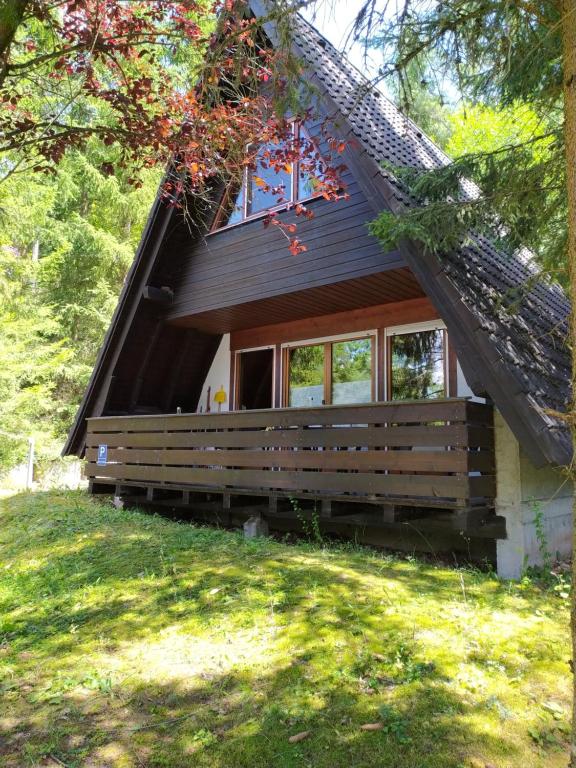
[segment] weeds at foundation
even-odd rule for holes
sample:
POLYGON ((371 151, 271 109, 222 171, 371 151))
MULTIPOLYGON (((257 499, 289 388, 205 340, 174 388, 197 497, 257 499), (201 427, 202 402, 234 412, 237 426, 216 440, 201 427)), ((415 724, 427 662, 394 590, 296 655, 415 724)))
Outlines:
POLYGON ((548 546, 548 541, 544 524, 544 514, 542 506, 539 502, 533 501, 532 504, 534 512, 534 518, 535 532, 542 561, 542 568, 547 572, 551 570, 553 565, 553 558, 548 546))
POLYGON ((320 528, 319 517, 315 503, 310 520, 305 516, 300 506, 298 498, 290 497, 289 501, 292 507, 294 514, 301 523, 303 532, 306 538, 318 545, 323 546, 327 543, 323 536, 320 528))
POLYGON ((542 563, 540 566, 531 566, 525 561, 522 580, 524 584, 534 583, 552 592, 562 600, 569 600, 571 591, 570 570, 567 565, 556 562, 550 550, 544 522, 544 512, 540 502, 533 500, 531 504, 534 514, 534 520, 535 534, 542 563))

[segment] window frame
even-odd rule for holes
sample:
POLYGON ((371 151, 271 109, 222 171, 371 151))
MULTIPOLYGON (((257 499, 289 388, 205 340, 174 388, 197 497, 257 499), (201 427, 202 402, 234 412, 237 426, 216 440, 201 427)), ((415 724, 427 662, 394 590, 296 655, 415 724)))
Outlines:
MULTIPOLYGON (((378 382, 378 363, 377 359, 378 349, 377 339, 378 335, 378 330, 368 330, 356 333, 341 334, 333 336, 294 342, 288 342, 281 345, 281 371, 282 393, 282 407, 287 408, 298 406, 290 406, 290 352, 294 349, 311 346, 324 346, 324 397, 320 406, 332 405, 332 386, 333 344, 370 339, 371 345, 371 403, 377 402, 378 382)), ((354 402, 347 405, 354 405, 354 402)))
POLYGON ((452 364, 452 354, 447 329, 444 323, 440 321, 426 321, 428 322, 413 323, 385 328, 384 349, 385 362, 384 369, 384 394, 385 402, 403 402, 399 400, 392 400, 392 363, 391 340, 394 336, 414 334, 422 332, 439 330, 443 332, 443 359, 444 393, 441 399, 451 397, 454 384, 451 368, 452 364))
MULTIPOLYGON (((322 198, 322 193, 313 194, 307 197, 298 198, 300 159, 294 164, 296 168, 291 171, 290 190, 290 199, 277 205, 260 210, 254 213, 248 214, 248 175, 251 171, 247 167, 243 169, 241 188, 243 192, 242 218, 234 223, 222 225, 220 223, 225 215, 234 187, 234 183, 229 183, 226 187, 218 205, 218 209, 207 236, 237 227, 248 222, 263 218, 271 213, 288 210, 298 203, 304 204, 308 202, 322 198)), ((302 126, 299 120, 290 120, 296 140, 300 137, 302 126)))

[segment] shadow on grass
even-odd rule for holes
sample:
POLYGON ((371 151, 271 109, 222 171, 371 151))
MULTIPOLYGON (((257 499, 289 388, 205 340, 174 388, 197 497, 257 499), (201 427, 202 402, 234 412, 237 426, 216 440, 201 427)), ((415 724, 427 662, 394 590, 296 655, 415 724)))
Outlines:
MULTIPOLYGON (((455 686, 447 669, 445 648, 432 658, 417 636, 415 621, 433 629, 444 606, 489 595, 493 609, 505 609, 510 597, 480 577, 461 595, 458 574, 430 566, 403 562, 368 552, 325 552, 304 545, 289 547, 269 541, 246 542, 237 534, 175 523, 130 511, 119 511, 79 494, 22 495, 5 501, 0 547, 8 567, 0 597, 1 641, 10 673, 0 691, 10 716, 0 717, 0 755, 8 766, 63 764, 69 766, 204 766, 232 768, 275 766, 430 768, 460 768, 470 753, 515 755, 516 743, 501 733, 480 732, 475 716, 486 704, 471 700, 455 686), (311 734, 299 743, 289 743, 289 736, 308 730, 311 734), (379 731, 361 731, 365 723, 379 723, 379 731)), ((531 610, 528 603, 516 606, 520 612, 531 610)))
MULTIPOLYGON (((306 677, 304 668, 296 675, 292 666, 272 673, 230 674, 201 681, 184 681, 167 684, 142 684, 114 689, 107 694, 81 698, 76 691, 65 696, 47 723, 39 728, 36 713, 11 728, 2 727, 4 764, 8 768, 29 764, 38 766, 51 757, 68 766, 205 766, 231 768, 266 766, 353 766, 359 768, 376 766, 432 768, 455 768, 462 765, 471 744, 476 744, 481 736, 460 717, 464 706, 458 696, 439 681, 410 690, 399 704, 375 707, 371 698, 335 686, 309 707, 301 699, 298 677, 306 677), (361 724, 381 722, 382 731, 363 731, 361 724), (305 732, 310 734, 300 743, 290 743, 289 737, 305 732)), ((486 754, 502 751, 502 737, 482 736, 482 748, 486 754)))

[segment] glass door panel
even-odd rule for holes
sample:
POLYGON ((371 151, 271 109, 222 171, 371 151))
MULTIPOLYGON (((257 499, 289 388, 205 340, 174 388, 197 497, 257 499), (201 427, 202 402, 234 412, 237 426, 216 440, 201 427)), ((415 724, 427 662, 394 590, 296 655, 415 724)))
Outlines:
POLYGON ((395 335, 390 337, 390 380, 389 387, 390 399, 395 400, 439 398, 446 395, 445 371, 445 331, 440 329, 395 335))
POLYGON ((372 401, 373 361, 372 342, 370 338, 353 340, 332 343, 332 380, 331 403, 336 404, 346 404, 367 403, 372 401))
POLYGON ((325 345, 321 344, 294 348, 289 351, 288 398, 289 407, 308 407, 322 405, 324 401, 325 359, 325 345))

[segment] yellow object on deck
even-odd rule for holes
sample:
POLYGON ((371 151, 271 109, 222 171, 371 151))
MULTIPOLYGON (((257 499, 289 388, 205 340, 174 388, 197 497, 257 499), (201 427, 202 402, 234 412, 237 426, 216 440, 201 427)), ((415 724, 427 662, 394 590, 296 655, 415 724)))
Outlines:
POLYGON ((218 404, 222 404, 226 402, 227 400, 227 395, 224 389, 223 385, 221 385, 220 389, 216 391, 216 392, 214 396, 214 401, 218 404))

